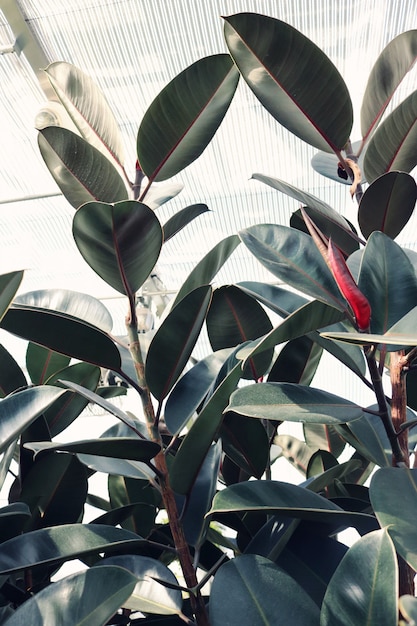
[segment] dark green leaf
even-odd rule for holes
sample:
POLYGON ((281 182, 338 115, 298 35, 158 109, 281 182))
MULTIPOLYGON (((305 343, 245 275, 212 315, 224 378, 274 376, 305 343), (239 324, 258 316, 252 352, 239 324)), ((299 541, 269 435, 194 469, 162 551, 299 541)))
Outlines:
POLYGON ((0 452, 3 452, 11 442, 18 438, 21 433, 38 417, 61 395, 65 393, 62 389, 47 386, 43 387, 35 387, 23 390, 5 398, 0 403, 0 452))
POLYGON ((204 213, 209 211, 207 205, 203 204, 193 204, 175 213, 163 226, 163 238, 165 243, 179 232, 193 220, 204 213))
POLYGON ((393 239, 400 233, 410 218, 414 210, 417 194, 417 187, 413 178, 405 172, 388 172, 375 180, 366 190, 360 202, 358 214, 358 219, 361 231, 367 239, 373 231, 381 231, 393 239))
POLYGON ((0 320, 1 320, 9 307, 19 287, 23 277, 23 271, 16 271, 1 275, 0 276, 0 320))
POLYGON ((193 350, 206 317, 212 294, 211 286, 204 285, 191 292, 172 309, 159 328, 150 345, 146 360, 146 378, 151 392, 157 400, 161 401, 166 397, 180 376, 193 350))
POLYGON ((320 622, 322 626, 363 626, 373 624, 384 624, 384 626, 396 626, 398 622, 398 603, 397 599, 398 569, 396 554, 391 540, 385 530, 379 530, 367 534, 354 544, 345 555, 329 583, 323 602, 320 622))
POLYGON ((215 245, 213 249, 208 252, 194 268, 180 289, 175 298, 174 305, 176 304, 189 293, 197 287, 210 283, 214 277, 240 243, 238 235, 230 235, 215 245))
POLYGON ((307 469, 306 477, 310 478, 318 476, 321 476, 328 470, 335 467, 339 468, 336 458, 329 452, 324 450, 317 450, 312 456, 309 461, 307 469))
MULTIPOLYGON (((349 423, 348 427, 350 431, 359 443, 358 447, 356 442, 349 437, 348 441, 351 445, 359 450, 363 455, 366 450, 365 457, 380 467, 389 467, 391 463, 392 452, 388 437, 384 428, 380 417, 369 413, 364 413, 362 417, 354 422, 349 423)), ((377 410, 376 405, 372 409, 377 410)))
POLYGON ((328 392, 301 385, 289 383, 265 383, 248 385, 237 390, 231 396, 227 411, 233 411, 245 416, 263 419, 269 419, 282 421, 313 422, 328 424, 346 423, 359 418, 363 415, 362 409, 356 404, 328 392))
POLYGON ((137 140, 137 149, 138 159, 143 171, 151 181, 160 181, 172 177, 198 158, 211 140, 224 117, 232 99, 238 82, 239 75, 230 57, 224 53, 200 59, 178 75, 162 90, 149 107, 140 125, 137 140))
POLYGON ((116 346, 109 336, 99 329, 81 320, 60 313, 39 309, 13 305, 1 322, 1 327, 18 336, 51 349, 56 352, 112 370, 119 371, 121 363, 120 355, 116 346))
POLYGON ((30 510, 26 504, 22 502, 16 502, 0 509, 0 543, 18 535, 21 534, 26 523, 30 518, 30 510))
POLYGON ((242 469, 247 473, 257 478, 261 478, 267 465, 269 457, 269 440, 265 429, 262 423, 256 420, 248 419, 240 415, 232 413, 227 413, 224 417, 220 432, 224 452, 242 469))
POLYGON ((85 454, 141 461, 150 461, 160 450, 159 444, 153 442, 136 439, 132 437, 124 438, 103 438, 65 443, 35 442, 31 444, 26 444, 27 448, 34 450, 37 455, 42 452, 54 450, 58 451, 69 452, 76 454, 85 454))
POLYGON ((241 13, 225 18, 225 38, 230 52, 245 80, 262 104, 273 116, 279 122, 295 135, 321 150, 338 152, 343 148, 349 138, 353 120, 352 104, 348 90, 339 72, 327 56, 310 40, 288 24, 276 19, 252 13, 241 13))
POLYGON ((136 533, 141 536, 149 536, 155 525, 155 518, 157 514, 157 508, 160 504, 160 496, 158 496, 156 491, 147 481, 126 476, 122 476, 118 474, 113 474, 108 476, 108 489, 111 505, 113 507, 134 507, 130 515, 121 522, 121 526, 126 529, 136 533))
POLYGON ((415 122, 417 115, 417 91, 415 91, 402 102, 381 124, 369 142, 364 158, 364 168, 367 181, 371 183, 377 178, 385 173, 395 170, 407 172, 411 172, 417 163, 417 152, 415 148, 417 137, 417 128, 415 122))
POLYGON ((26 353, 26 368, 33 384, 37 385, 45 383, 48 379, 51 376, 68 365, 71 359, 68 357, 33 343, 29 342, 26 353))
POLYGON ((280 316, 286 318, 289 314, 293 313, 304 305, 308 303, 309 300, 299 294, 282 287, 275 285, 253 281, 245 281, 237 284, 238 287, 250 295, 257 298, 262 303, 280 316))
POLYGON ((109 566, 102 569, 96 568, 73 574, 45 588, 27 601, 4 623, 10 626, 23 626, 29 624, 33 626, 43 626, 48 623, 60 624, 60 626, 82 626, 86 623, 97 626, 104 626, 117 610, 126 602, 133 591, 137 580, 131 573, 120 567, 109 566))
POLYGON ((309 385, 314 377, 322 355, 322 348, 305 335, 288 342, 282 349, 274 363, 268 375, 268 382, 285 382, 298 383, 304 385, 309 385))
POLYGON ((307 626, 319 626, 319 609, 298 583, 286 573, 269 560, 261 556, 249 554, 240 556, 223 565, 215 575, 210 596, 210 618, 213 626, 225 626, 225 624, 239 624, 243 626, 275 626, 277 622, 277 613, 281 623, 292 623, 307 626))
POLYGON ((61 127, 50 126, 43 129, 38 136, 38 143, 41 154, 52 176, 68 202, 76 209, 83 204, 94 200, 104 202, 117 202, 128 198, 128 190, 123 180, 114 165, 98 150, 81 137, 71 131, 61 127))
POLYGON ((24 373, 16 361, 3 345, 0 344, 0 398, 3 398, 17 389, 26 386, 27 382, 24 373))
POLYGON ((327 265, 311 237, 304 233, 289 227, 271 224, 261 224, 247 228, 239 233, 242 241, 263 266, 279 279, 309 296, 313 297, 342 311, 346 310, 346 305, 342 302, 339 290, 327 265))
POLYGON ((157 261, 161 249, 163 236, 161 226, 153 211, 144 204, 131 200, 112 205, 101 202, 90 202, 81 207, 74 216, 73 225, 73 234, 78 247, 85 260, 100 277, 117 291, 131 297, 146 280, 157 261))
POLYGON ((370 134, 374 131, 380 120, 395 91, 408 71, 413 67, 417 57, 417 30, 410 30, 399 35, 390 41, 379 56, 369 76, 361 107, 361 129, 363 140, 366 141, 370 134))

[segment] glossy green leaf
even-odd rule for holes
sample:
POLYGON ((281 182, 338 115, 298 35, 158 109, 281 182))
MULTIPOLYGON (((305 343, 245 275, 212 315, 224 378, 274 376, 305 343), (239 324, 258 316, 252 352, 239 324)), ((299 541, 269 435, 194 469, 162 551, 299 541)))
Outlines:
POLYGON ((65 524, 58 526, 37 530, 18 536, 3 543, 1 547, 0 562, 0 573, 7 573, 21 570, 26 568, 49 564, 58 564, 84 555, 114 552, 118 550, 134 549, 143 542, 137 535, 128 531, 110 526, 87 524, 65 524))
POLYGON ((202 410, 197 419, 183 440, 170 469, 170 476, 172 488, 178 493, 185 495, 190 492, 200 468, 212 443, 217 437, 223 418, 223 411, 229 399, 231 393, 235 388, 242 373, 241 364, 237 363, 220 384, 202 410))
POLYGON ((257 478, 261 478, 266 468, 269 458, 269 440, 265 428, 262 423, 256 420, 248 419, 240 415, 232 413, 228 413, 224 417, 220 432, 224 452, 242 469, 248 474, 257 478))
POLYGON ((43 129, 38 136, 38 143, 41 154, 52 176, 68 202, 76 209, 83 204, 90 201, 116 202, 128 199, 128 191, 123 180, 114 166, 101 152, 92 146, 84 139, 71 131, 61 127, 54 127, 50 126, 43 129))
POLYGON ((274 363, 268 375, 268 382, 285 382, 298 383, 304 385, 309 385, 314 377, 322 355, 322 348, 308 337, 304 336, 291 340, 284 346, 274 363))
POLYGON ((26 444, 26 447, 33 450, 37 455, 43 452, 55 450, 65 452, 70 452, 74 454, 85 454, 140 461, 149 461, 160 452, 160 445, 154 442, 135 439, 132 437, 124 438, 105 438, 77 441, 69 443, 35 442, 26 444))
POLYGON ((163 232, 164 244, 173 237, 192 221, 201 215, 209 211, 209 208, 204 204, 193 204, 175 213, 163 226, 163 232))
POLYGON ((191 419, 207 395, 223 364, 232 351, 231 349, 226 349, 214 352, 199 361, 179 379, 169 396, 165 405, 164 416, 165 422, 170 432, 174 435, 178 435, 191 419))
POLYGON ((332 524, 336 523, 352 525, 356 524, 356 519, 365 521, 372 518, 364 514, 349 513, 345 511, 329 500, 305 488, 288 483, 276 481, 259 481, 252 480, 227 487, 216 494, 209 514, 223 514, 238 511, 261 511, 265 513, 332 524))
POLYGON ((51 454, 38 460, 34 463, 23 481, 19 499, 30 507, 32 514, 32 519, 26 530, 36 529, 42 527, 78 522, 83 513, 88 489, 88 475, 86 469, 77 459, 70 455, 51 454))
POLYGON ((364 158, 364 168, 367 181, 371 183, 377 178, 385 173, 395 170, 409 172, 417 165, 417 152, 415 148, 417 137, 417 130, 415 122, 417 115, 417 91, 415 91, 402 102, 381 124, 369 142, 364 158))
POLYGON ((0 508, 0 544, 22 533, 25 525, 30 518, 30 509, 24 502, 16 502, 0 508))
POLYGON ((411 334, 410 335, 390 332, 382 335, 356 332, 323 332, 323 337, 333 340, 348 343, 353 345, 364 346, 373 344, 378 345, 385 344, 387 351, 397 351, 403 347, 417 345, 417 334, 411 334))
POLYGON ((109 158, 114 157, 120 165, 123 165, 124 157, 124 152, 122 136, 116 120, 108 104, 99 88, 91 78, 75 66, 65 62, 60 61, 50 64, 45 71, 49 80, 57 95, 83 137, 92 145, 103 152, 109 158))
MULTIPOLYGON (((88 403, 87 399, 79 394, 67 393, 53 404, 44 414, 51 436, 54 437, 68 427, 81 413, 86 407, 88 403)), ((62 386, 61 379, 74 382, 93 391, 97 388, 101 375, 101 370, 96 366, 86 363, 76 363, 56 373, 48 379, 47 384, 59 387, 62 386)))
POLYGON ((26 367, 32 383, 36 385, 45 383, 45 381, 58 371, 68 366, 71 359, 65 355, 59 354, 49 349, 33 343, 29 342, 26 353, 26 367))
POLYGON ((364 236, 368 238, 373 231, 381 231, 393 239, 400 233, 409 220, 414 210, 417 194, 417 186, 413 178, 405 172, 389 172, 375 180, 366 190, 360 202, 358 214, 359 225, 364 236))
POLYGON ((16 271, 1 275, 0 276, 0 320, 1 320, 9 307, 21 283, 23 276, 23 271, 16 271))
POLYGON ((0 452, 3 452, 11 442, 18 438, 20 434, 58 398, 65 392, 61 389, 48 386, 43 387, 34 387, 20 391, 1 400, 0 403, 0 452))
POLYGON ((148 466, 141 462, 123 459, 86 454, 82 453, 78 453, 77 456, 82 463, 95 472, 100 472, 106 474, 141 480, 153 480, 155 477, 155 473, 148 466))
POLYGON ((312 599, 294 579, 268 559, 258 555, 249 554, 240 556, 223 565, 217 572, 214 578, 210 598, 210 619, 213 626, 225 626, 225 624, 239 624, 243 626, 273 626, 277 624, 277 614, 281 623, 302 624, 306 626, 319 626, 319 609, 312 599))
MULTIPOLYGON (((392 458, 391 446, 381 420, 379 416, 365 413, 362 417, 354 422, 349 423, 348 427, 355 439, 347 438, 349 443, 368 458, 372 462, 381 467, 387 467, 391 466, 392 458), (359 444, 356 443, 355 438, 359 444)), ((371 408, 377 411, 377 405, 371 408)))
POLYGON ((306 386, 289 383, 265 383, 260 385, 254 384, 243 387, 234 392, 226 409, 249 417, 282 421, 292 421, 306 423, 313 422, 327 424, 345 423, 360 418, 363 413, 359 406, 349 401, 328 392, 306 386))
POLYGON ((352 230, 348 222, 330 206, 315 196, 307 192, 300 190, 293 186, 283 181, 260 174, 253 174, 252 178, 261 181, 293 198, 303 205, 306 212, 318 227, 327 237, 331 237, 335 244, 348 255, 355 251, 359 247, 358 238, 352 230))
POLYGON ((187 68, 177 76, 159 93, 146 112, 139 129, 137 140, 137 149, 138 159, 143 171, 151 181, 161 181, 173 176, 182 170, 199 157, 213 137, 227 111, 238 83, 239 75, 230 57, 224 53, 200 59, 187 68))
POLYGON ((370 333, 383 334, 397 322, 417 304, 417 278, 413 268, 407 256, 400 246, 393 241, 386 235, 378 231, 371 234, 363 254, 358 282, 359 288, 369 301, 372 312, 371 316, 370 333), (397 280, 400 275, 402 280, 397 280))
POLYGON ((337 431, 334 426, 322 424, 315 424, 305 423, 303 427, 304 438, 308 446, 313 450, 319 449, 322 450, 326 450, 332 453, 337 459, 345 448, 345 442, 337 431))
POLYGON ((384 624, 384 626, 396 626, 398 622, 398 602, 397 598, 398 578, 398 566, 394 547, 390 538, 385 530, 378 530, 365 535, 354 544, 345 555, 329 583, 322 605, 320 622, 322 626, 364 626, 372 624, 384 624))
POLYGON ((399 605, 400 611, 402 616, 405 617, 410 626, 414 626, 417 622, 417 600, 414 596, 408 595, 402 595, 399 600, 399 605))
POLYGON ((33 626, 43 626, 49 623, 60 624, 60 626, 83 626, 88 623, 97 626, 104 626, 113 615, 127 600, 135 587, 136 577, 121 567, 108 566, 102 569, 94 568, 68 576, 46 587, 23 604, 5 623, 9 626, 23 626, 29 624, 33 626))
POLYGON ((180 376, 193 350, 206 317, 212 294, 212 288, 208 285, 203 285, 190 293, 174 307, 158 329, 149 347, 146 360, 146 378, 151 392, 157 400, 161 401, 166 397, 180 376))
POLYGON ((413 569, 417 569, 417 530, 415 522, 417 479, 417 469, 385 467, 380 469, 373 475, 370 486, 370 499, 377 518, 382 527, 387 529, 397 551, 413 569))
POLYGON ((338 468, 340 467, 338 463, 336 458, 329 452, 324 450, 316 450, 313 454, 309 461, 307 469, 306 478, 309 479, 319 476, 323 476, 327 471, 336 467, 338 468))
MULTIPOLYGON (((255 339, 268 333, 272 330, 272 324, 264 309, 256 300, 234 285, 227 285, 214 290, 206 321, 208 336, 212 349, 216 350, 236 346, 247 341, 255 339)), ((257 380, 265 373, 269 366, 273 355, 273 349, 262 351, 262 356, 249 360, 245 378, 257 380)))
POLYGON ((17 305, 13 305, 2 320, 1 327, 16 335, 25 339, 49 348, 54 351, 110 370, 119 371, 121 364, 120 354, 116 346, 109 336, 99 329, 81 320, 60 313, 17 305))
POLYGON ((12 355, 8 352, 4 346, 0 344, 0 399, 18 389, 27 385, 26 378, 22 370, 12 355))
POLYGON ((149 536, 155 526, 155 520, 157 513, 157 507, 161 506, 160 497, 154 488, 150 486, 148 482, 142 479, 138 480, 138 476, 134 477, 111 474, 108 478, 108 490, 110 501, 112 507, 135 507, 130 516, 125 518, 121 523, 122 527, 135 533, 141 536, 149 536))
POLYGON ((410 30, 399 35, 389 42, 378 58, 370 73, 363 98, 360 115, 361 119, 361 129, 363 141, 367 140, 378 124, 394 93, 406 74, 413 66, 417 58, 417 30, 410 30))
POLYGON ((57 313, 62 313, 72 317, 78 318, 90 324, 99 328, 105 332, 111 332, 113 324, 112 317, 108 310, 102 302, 93 296, 84 293, 63 289, 43 289, 20 294, 15 299, 13 303, 29 307, 50 310, 57 313))
POLYGON ((252 13, 242 13, 225 18, 225 37, 229 50, 243 77, 256 96, 273 117, 291 132, 317 148, 328 152, 341 150, 349 138, 353 120, 352 104, 348 90, 339 72, 327 56, 310 40, 290 25, 274 18, 252 13))
POLYGON ((343 312, 346 307, 341 298, 339 290, 327 265, 311 237, 304 233, 289 227, 270 224, 261 224, 246 228, 238 234, 243 242, 261 264, 280 280, 307 295, 317 299, 338 309, 343 312))
POLYGON ((181 612, 182 602, 181 590, 169 588, 157 581, 162 581, 172 585, 178 586, 178 582, 174 574, 162 563, 149 557, 130 554, 106 558, 99 562, 96 567, 119 566, 131 572, 136 578, 137 582, 132 594, 123 606, 132 610, 146 613, 164 615, 176 614, 181 612))
POLYGON ((240 241, 237 235, 230 235, 221 241, 212 248, 194 268, 185 281, 176 296, 174 301, 174 305, 176 304, 189 293, 196 288, 205 284, 209 284, 240 243, 240 241))
POLYGON ((78 249, 88 264, 103 280, 117 291, 131 297, 146 280, 157 261, 161 249, 163 236, 161 226, 153 211, 143 204, 132 200, 118 203, 114 205, 96 202, 85 204, 75 214, 73 222, 73 233, 78 249))

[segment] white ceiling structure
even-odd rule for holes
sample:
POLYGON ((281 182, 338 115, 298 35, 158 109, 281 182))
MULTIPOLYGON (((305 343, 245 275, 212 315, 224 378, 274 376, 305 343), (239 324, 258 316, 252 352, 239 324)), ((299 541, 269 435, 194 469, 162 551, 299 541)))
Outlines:
MULTIPOLYGON (((93 78, 103 91, 120 124, 127 153, 128 172, 134 177, 136 135, 142 116, 155 96, 176 74, 201 57, 226 51, 221 16, 246 11, 262 13, 288 22, 309 37, 329 55, 345 79, 351 92, 357 122, 361 99, 370 69, 383 47, 399 33, 417 27, 417 0, 205 0, 0 0, 0 269, 0 273, 14 269, 27 268, 21 291, 57 287, 79 290, 106 299, 116 295, 88 267, 79 255, 71 234, 72 208, 61 195, 45 166, 38 150, 34 121, 36 114, 51 94, 41 70, 51 62, 61 60, 73 63, 93 78)), ((159 265, 159 272, 168 290, 176 290, 202 255, 222 238, 252 224, 269 222, 286 223, 297 206, 294 201, 250 178, 254 171, 277 177, 320 197, 354 222, 357 208, 350 198, 348 188, 321 177, 309 167, 314 151, 280 127, 265 111, 241 80, 233 103, 213 142, 196 162, 174 179, 185 187, 177 198, 157 210, 162 223, 179 209, 193 203, 204 202, 212 210, 196 220, 165 246, 159 265)), ((240 280, 273 280, 241 245, 218 277, 218 284, 240 280)), ((417 70, 412 70, 397 95, 402 98, 417 87, 417 70)), ((416 240, 416 221, 413 217, 402 237, 412 246, 416 240)), ((360 139, 356 124, 352 140, 360 139)))

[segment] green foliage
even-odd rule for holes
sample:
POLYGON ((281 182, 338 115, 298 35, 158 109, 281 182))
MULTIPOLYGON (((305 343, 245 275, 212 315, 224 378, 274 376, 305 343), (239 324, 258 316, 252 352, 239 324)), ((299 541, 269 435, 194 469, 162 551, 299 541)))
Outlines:
POLYGON ((0 509, 0 619, 6 624, 179 624, 248 626, 283 623, 322 626, 339 624, 392 626, 416 621, 416 601, 409 580, 417 569, 416 534, 416 469, 408 469, 416 440, 408 431, 417 424, 413 371, 417 362, 417 264, 414 254, 395 241, 414 212, 417 185, 409 172, 417 162, 415 92, 390 112, 386 106, 416 58, 416 30, 400 35, 383 50, 369 77, 361 110, 362 142, 350 142, 354 112, 347 86, 330 59, 312 42, 284 21, 246 12, 224 18, 225 40, 230 53, 203 58, 181 72, 158 94, 141 121, 137 137, 138 162, 149 181, 139 194, 126 175, 119 126, 98 87, 80 70, 65 62, 52 63, 45 73, 77 130, 49 126, 39 134, 40 153, 67 200, 74 206, 73 237, 88 266, 127 300, 126 341, 112 337, 112 319, 104 305, 88 295, 64 290, 40 290, 16 296, 23 274, 21 270, 0 276, 0 328, 28 341, 25 372, 8 351, 0 345, 0 486, 13 471, 8 505, 0 509), (287 224, 256 224, 221 240, 191 271, 159 325, 144 356, 144 335, 138 331, 136 302, 167 241, 209 209, 205 204, 190 204, 161 225, 155 209, 180 191, 176 182, 162 195, 152 184, 178 174, 204 152, 232 102, 240 74, 269 113, 297 137, 323 151, 312 160, 316 170, 344 184, 348 179, 358 202, 359 235, 349 221, 322 200, 279 179, 257 173, 252 177, 304 205, 287 224), (283 284, 245 282, 213 288, 211 282, 241 243, 283 284), (316 371, 329 355, 352 373, 375 398, 371 407, 315 386, 316 371), (91 402, 117 422, 97 438, 73 440, 71 428, 91 402), (193 352, 205 329, 212 352, 196 363, 193 352), (369 329, 354 317, 365 297, 372 307, 369 329), (79 558, 85 570, 62 578, 61 565, 79 558), (105 475, 108 494, 92 494, 90 477, 105 475), (138 407, 132 415, 113 400, 126 391, 138 407), (349 549, 337 535, 345 529, 355 529, 361 538, 349 549), (283 481, 286 462, 300 471, 300 485, 283 481), (299 438, 282 430, 282 422, 302 424, 299 438), (101 510, 95 521, 87 521, 86 504, 101 510), (369 186, 362 190, 359 173, 362 163, 369 186), (124 386, 105 385, 114 373, 124 386), (391 376, 391 390, 381 382, 391 376))

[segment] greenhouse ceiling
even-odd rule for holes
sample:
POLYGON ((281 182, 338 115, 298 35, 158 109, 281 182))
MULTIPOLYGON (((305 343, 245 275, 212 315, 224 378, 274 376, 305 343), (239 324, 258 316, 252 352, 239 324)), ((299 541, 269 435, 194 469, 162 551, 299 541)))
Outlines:
MULTIPOLYGON (((0 122, 2 145, 0 153, 0 200, 1 272, 26 268, 22 290, 59 287, 87 292, 101 298, 112 298, 114 294, 83 262, 71 237, 72 208, 61 195, 44 164, 37 146, 36 116, 53 94, 42 70, 50 63, 59 60, 71 62, 91 76, 103 91, 119 122, 124 137, 129 175, 134 178, 136 136, 141 119, 154 97, 176 74, 201 57, 227 51, 223 35, 222 16, 246 11, 261 13, 286 21, 309 37, 327 53, 344 77, 352 96, 357 121, 362 97, 370 69, 383 47, 399 33, 417 27, 417 1, 387 0, 208 0, 204 3, 192 0, 19 0, 0 0, 0 122)), ((315 173, 310 166, 314 150, 288 134, 262 107, 241 80, 234 101, 214 140, 199 159, 173 180, 160 184, 163 193, 164 186, 183 185, 183 192, 157 210, 162 222, 180 208, 199 202, 206 203, 210 211, 196 220, 166 245, 158 267, 159 275, 169 291, 176 291, 198 259, 222 238, 252 224, 276 222, 288 225, 291 213, 298 208, 297 202, 250 178, 256 172, 276 177, 320 197, 353 222, 356 218, 356 208, 347 188, 315 173)), ((240 247, 218 276, 218 284, 241 280, 274 280, 240 247)), ((397 95, 400 99, 415 89, 417 77, 415 69, 409 73, 397 95)), ((412 218, 403 236, 404 242, 414 247, 416 221, 412 218)))

